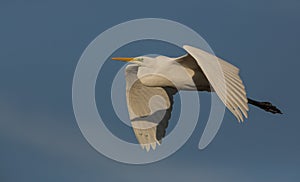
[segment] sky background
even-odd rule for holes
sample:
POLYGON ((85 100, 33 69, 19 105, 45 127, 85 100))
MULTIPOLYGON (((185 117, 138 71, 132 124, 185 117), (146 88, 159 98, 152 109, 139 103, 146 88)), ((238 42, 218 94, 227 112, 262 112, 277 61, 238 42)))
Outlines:
MULTIPOLYGON (((299 54, 300 30, 300 0, 269 0, 187 1, 137 1, 55 0, 51 1, 33 0, 0 0, 0 7, 0 145, 0 182, 33 181, 90 181, 94 182, 103 181, 188 181, 218 182, 237 181, 253 182, 278 181, 300 181, 300 151, 299 95, 300 89, 298 75, 300 64, 299 54), (202 107, 209 103, 210 97, 207 93, 200 94, 202 109, 198 124, 192 136, 180 150, 166 159, 147 165, 128 165, 113 161, 100 154, 89 145, 79 130, 73 113, 71 96, 73 74, 77 63, 83 51, 94 38, 107 29, 115 25, 133 18, 164 18, 177 21, 190 27, 200 34, 209 44, 215 53, 241 69, 241 76, 245 84, 249 97, 269 101, 278 106, 283 111, 284 115, 273 115, 251 107, 247 121, 240 125, 231 113, 227 111, 222 126, 213 142, 203 151, 198 150, 197 146, 204 127, 209 107, 202 107)), ((106 79, 99 78, 96 87, 99 112, 104 114, 105 123, 116 135, 134 141, 133 132, 119 121, 112 109, 110 101, 105 95, 109 94, 110 80, 123 64, 118 62, 107 62, 102 71, 106 79)), ((120 56, 134 56, 146 54, 163 54, 169 56, 178 56, 184 54, 183 50, 162 42, 154 41, 139 41, 121 48, 113 54, 120 56)), ((171 121, 168 133, 176 123, 171 121)), ((179 106, 175 104, 175 112, 179 106)))

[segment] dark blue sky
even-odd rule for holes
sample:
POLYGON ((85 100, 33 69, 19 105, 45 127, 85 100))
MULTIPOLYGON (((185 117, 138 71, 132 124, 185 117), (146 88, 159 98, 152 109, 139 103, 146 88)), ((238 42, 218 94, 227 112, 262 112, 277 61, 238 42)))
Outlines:
MULTIPOLYGON (((299 54, 300 30, 300 2, 296 0, 255 0, 251 1, 239 0, 217 1, 117 1, 75 0, 69 1, 13 0, 1 0, 0 5, 0 87, 0 182, 23 181, 146 181, 161 180, 184 181, 259 181, 299 181, 300 155, 300 125, 298 116, 299 110, 299 91, 298 70, 300 66, 299 54), (209 44, 216 54, 239 67, 249 96, 261 100, 271 101, 282 109, 285 115, 273 115, 251 107, 248 121, 243 124, 238 124, 232 114, 227 111, 221 129, 213 142, 203 152, 196 148, 204 127, 205 113, 209 108, 203 108, 197 127, 191 138, 179 151, 168 158, 159 162, 147 165, 126 165, 111 160, 96 152, 86 141, 80 132, 73 114, 71 96, 73 74, 79 58, 87 45, 102 32, 115 25, 128 20, 147 17, 164 18, 177 21, 190 27, 200 34, 209 44)), ((184 51, 172 47, 165 49, 163 42, 135 42, 118 50, 115 54, 121 56, 155 53, 171 56, 180 56, 184 51)), ((108 112, 112 104, 100 96, 108 93, 97 84, 98 104, 102 106, 106 104, 108 112)), ((133 134, 129 128, 123 127, 114 130, 114 125, 119 122, 114 113, 111 113, 112 131, 133 134)), ((122 63, 107 63, 104 68, 112 70, 106 74, 108 78, 113 76, 122 63)), ((200 94, 204 104, 209 100, 209 94, 200 94)), ((110 118, 110 114, 106 114, 106 118, 110 118)))

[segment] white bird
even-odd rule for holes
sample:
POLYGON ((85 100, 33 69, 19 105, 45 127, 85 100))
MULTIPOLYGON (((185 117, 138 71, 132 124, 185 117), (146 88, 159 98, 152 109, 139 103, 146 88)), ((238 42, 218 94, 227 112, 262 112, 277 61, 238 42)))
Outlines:
POLYGON ((128 110, 132 126, 137 139, 143 149, 149 151, 152 146, 153 151, 157 144, 161 145, 161 141, 165 134, 165 130, 168 125, 169 118, 170 120, 173 101, 173 95, 179 90, 187 90, 215 92, 228 109, 232 112, 239 122, 244 121, 244 117, 247 118, 248 104, 252 104, 272 113, 281 113, 281 111, 268 102, 259 102, 247 98, 244 85, 239 75, 239 69, 231 64, 209 53, 197 48, 187 45, 182 47, 187 51, 186 55, 176 58, 171 58, 164 56, 159 56, 154 58, 144 56, 132 58, 117 57, 111 59, 134 63, 128 65, 125 72, 126 80, 126 95, 128 110))

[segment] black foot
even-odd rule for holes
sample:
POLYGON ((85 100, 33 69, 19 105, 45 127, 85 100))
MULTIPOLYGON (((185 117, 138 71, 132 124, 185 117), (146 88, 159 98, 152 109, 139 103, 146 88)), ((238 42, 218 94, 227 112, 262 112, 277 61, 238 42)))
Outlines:
POLYGON ((270 112, 274 114, 282 114, 282 113, 277 107, 273 105, 269 102, 263 102, 255 101, 251 99, 248 99, 248 103, 256 106, 268 112, 270 112))

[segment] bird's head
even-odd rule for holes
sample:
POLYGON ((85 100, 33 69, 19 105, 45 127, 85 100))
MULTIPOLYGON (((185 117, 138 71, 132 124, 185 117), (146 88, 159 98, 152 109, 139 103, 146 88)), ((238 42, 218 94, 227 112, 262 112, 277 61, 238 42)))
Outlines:
POLYGON ((138 57, 115 57, 111 59, 113 60, 122 61, 132 63, 138 64, 140 66, 149 66, 155 63, 155 58, 145 56, 142 56, 138 57))

